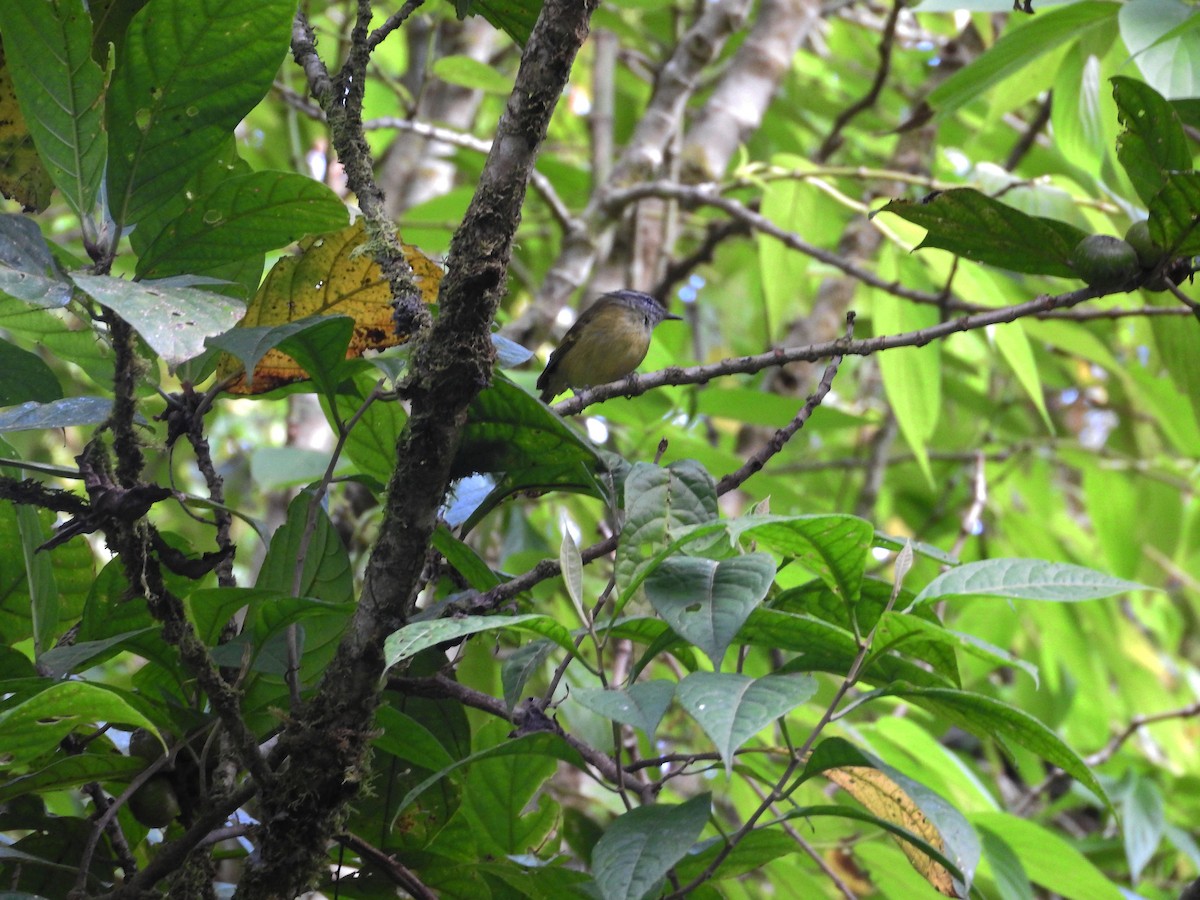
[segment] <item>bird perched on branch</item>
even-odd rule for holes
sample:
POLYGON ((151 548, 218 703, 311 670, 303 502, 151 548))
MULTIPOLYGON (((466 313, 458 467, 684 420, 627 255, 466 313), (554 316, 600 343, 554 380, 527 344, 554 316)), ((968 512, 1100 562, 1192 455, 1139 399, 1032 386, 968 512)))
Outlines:
POLYGON ((553 352, 536 384, 543 402, 548 402, 569 387, 579 389, 618 380, 633 371, 646 356, 654 327, 664 320, 677 320, 681 317, 669 313, 654 297, 638 291, 622 289, 604 294, 578 318, 553 352))

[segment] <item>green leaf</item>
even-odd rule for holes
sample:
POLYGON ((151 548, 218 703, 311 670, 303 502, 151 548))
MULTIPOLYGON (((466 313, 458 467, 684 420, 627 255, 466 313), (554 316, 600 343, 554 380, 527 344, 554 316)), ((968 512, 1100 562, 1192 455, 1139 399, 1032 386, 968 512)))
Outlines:
POLYGON ((1111 805, 1103 789, 1084 761, 1051 730, 1024 711, 998 700, 971 692, 945 688, 920 688, 895 683, 883 689, 884 694, 905 698, 956 725, 981 737, 993 737, 1003 741, 1011 741, 1064 770, 1090 790, 1106 805, 1111 805))
POLYGON ((148 626, 134 631, 120 633, 100 640, 80 642, 53 647, 40 655, 38 659, 38 668, 49 677, 57 679, 70 674, 86 664, 90 664, 102 657, 106 658, 112 655, 109 651, 113 649, 123 649, 129 639, 153 632, 158 632, 156 628, 148 626))
POLYGON ((146 760, 110 753, 92 753, 56 758, 47 765, 27 775, 11 778, 0 784, 0 803, 10 802, 20 797, 45 792, 60 791, 76 787, 95 781, 114 781, 124 783, 146 768, 146 760))
POLYGON ((78 727, 109 723, 145 728, 159 735, 155 725, 118 693, 103 686, 77 681, 51 684, 33 695, 0 712, 0 744, 10 765, 17 770, 24 768, 30 761, 56 748, 60 741, 78 727))
POLYGON ((447 748, 424 724, 401 711, 383 704, 376 712, 375 724, 380 733, 372 742, 374 746, 398 758, 430 770, 436 770, 453 764, 454 760, 447 748))
POLYGON ((226 297, 185 287, 151 286, 107 276, 73 274, 72 279, 78 287, 127 321, 156 353, 171 366, 176 366, 204 352, 206 338, 223 333, 233 327, 245 312, 244 305, 226 297))
POLYGON ((513 84, 512 79, 486 63, 465 55, 449 55, 437 59, 432 67, 432 74, 443 81, 471 89, 505 96, 512 90, 513 84))
POLYGON ((446 560, 475 590, 486 591, 500 584, 502 580, 472 546, 455 538, 445 526, 439 526, 434 532, 431 543, 446 560))
POLYGON ((927 234, 917 249, 928 247, 940 248, 977 262, 1029 274, 1042 274, 1070 278, 1078 277, 1070 265, 1070 256, 1075 247, 1086 235, 1079 229, 1061 221, 1028 215, 970 188, 960 188, 936 193, 921 201, 893 200, 879 211, 890 212, 927 229, 927 234))
POLYGON ((571 693, 571 698, 598 715, 642 730, 649 739, 653 740, 657 727, 675 694, 675 685, 663 679, 633 684, 627 689, 611 688, 576 688, 571 693))
POLYGON ((63 395, 61 386, 53 371, 39 356, 17 347, 5 340, 0 339, 0 407, 11 406, 27 402, 46 403, 61 399, 63 395))
POLYGON ((656 554, 691 526, 715 520, 718 516, 715 484, 710 474, 695 460, 681 460, 664 468, 646 463, 636 463, 627 475, 624 485, 626 520, 617 553, 616 579, 620 597, 618 608, 623 606, 641 579, 649 570, 656 554))
POLYGON ((134 224, 177 193, 226 141, 235 127, 268 91, 287 49, 295 4, 292 0, 152 0, 132 19, 119 54, 108 92, 107 123, 109 135, 108 202, 118 227, 134 224))
POLYGON ((1108 27, 1121 9, 1120 4, 1086 0, 1050 10, 1039 10, 1037 15, 1007 30, 993 46, 968 65, 956 72, 931 91, 927 102, 942 115, 947 115, 979 97, 1003 80, 1031 69, 1039 58, 1066 43, 1081 39, 1094 29, 1108 27))
POLYGON ((1092 862, 1070 843, 1058 835, 1035 822, 1002 812, 985 812, 971 815, 970 820, 976 827, 1002 837, 1003 841, 1012 849, 1030 879, 1068 900, 1121 900, 1125 895, 1119 887, 1108 879, 1092 862))
POLYGON ((505 498, 524 491, 563 490, 598 497, 604 496, 594 476, 602 467, 594 448, 544 405, 501 373, 496 373, 490 386, 479 393, 468 410, 468 419, 452 468, 452 477, 458 478, 474 473, 493 473, 498 477, 496 486, 474 511, 464 525, 464 532, 470 530, 505 498))
POLYGON ((982 826, 978 830, 985 856, 990 866, 993 879, 1000 891, 1000 896, 1014 900, 1035 900, 1035 896, 1027 875, 1018 857, 1001 836, 982 826))
POLYGON ((541 9, 541 0, 453 0, 459 19, 463 18, 467 15, 481 15, 494 27, 504 31, 518 44, 523 46, 528 39, 541 9))
POLYGON ((36 222, 25 216, 13 214, 0 215, 0 291, 23 302, 50 308, 65 306, 71 298, 73 289, 69 280, 63 275, 48 246, 36 222))
POLYGON ((106 421, 111 413, 112 400, 102 397, 70 397, 48 403, 27 402, 0 412, 0 433, 57 428, 82 425, 94 425, 106 421))
POLYGON ((580 754, 566 742, 562 736, 552 732, 543 731, 524 734, 502 743, 471 754, 441 769, 412 788, 397 805, 397 812, 403 812, 420 794, 455 770, 478 761, 508 756, 547 756, 567 763, 582 771, 586 770, 586 764, 580 754))
MULTIPOLYGON (((528 680, 538 673, 557 645, 551 640, 538 639, 522 646, 510 654, 502 663, 500 676, 506 707, 510 711, 516 706, 528 680)), ((571 696, 577 696, 574 691, 571 696)))
POLYGON ((336 397, 339 388, 348 373, 347 351, 353 336, 355 320, 347 315, 311 317, 321 320, 309 327, 290 333, 279 342, 278 349, 292 358, 309 376, 317 390, 328 401, 336 397))
POLYGON ((706 792, 679 805, 654 804, 630 810, 611 823, 593 850, 592 869, 596 884, 604 900, 641 900, 655 890, 673 866, 681 860, 699 837, 708 820, 712 796, 706 792))
POLYGON ((735 752, 757 733, 794 708, 811 698, 817 688, 817 681, 808 674, 791 674, 771 675, 756 679, 732 673, 695 672, 685 677, 677 686, 676 695, 683 709, 697 721, 716 746, 723 759, 727 772, 731 771, 735 752))
POLYGON ((1162 188, 1149 204, 1149 226, 1151 237, 1156 244, 1167 249, 1172 256, 1191 256, 1200 253, 1200 171, 1168 172, 1162 188))
POLYGON ((776 569, 774 560, 767 554, 755 553, 719 561, 699 558, 675 557, 664 560, 643 582, 647 600, 677 634, 701 649, 718 670, 727 649, 753 609, 761 603, 773 583, 776 569))
MULTIPOLYGON (((823 671, 845 676, 860 651, 852 633, 808 615, 797 615, 766 608, 754 610, 737 638, 745 644, 776 649, 797 654, 796 658, 787 663, 780 671, 787 672, 823 671)), ((911 683, 931 685, 951 685, 944 676, 928 671, 920 665, 890 650, 885 655, 873 657, 863 668, 862 679, 872 683, 883 684, 902 679, 911 683)))
POLYGON ((389 667, 426 649, 447 641, 457 641, 475 634, 498 630, 511 629, 533 633, 552 640, 561 648, 573 654, 576 650, 569 631, 551 617, 537 614, 524 614, 513 616, 469 616, 411 623, 388 636, 385 642, 385 656, 389 667))
POLYGON ((104 77, 100 67, 91 59, 92 25, 84 0, 43 0, 29 3, 0 4, 0 30, 5 36, 4 49, 8 67, 28 126, 42 162, 72 209, 83 219, 92 213, 106 158, 106 135, 102 126, 104 77))
POLYGON ((1021 324, 1014 323, 1000 326, 991 332, 991 337, 997 349, 1038 411, 1049 433, 1054 434, 1054 427, 1045 404, 1043 383, 1039 376, 1036 359, 1026 333, 1021 324))
POLYGON ((742 516, 730 523, 730 532, 736 538, 755 541, 760 548, 770 550, 798 563, 815 574, 848 606, 855 604, 859 599, 874 540, 874 529, 866 520, 853 516, 836 514, 787 517, 742 516))
MULTIPOLYGON (((476 760, 471 765, 464 780, 462 813, 466 818, 479 856, 496 857, 525 852, 529 847, 541 845, 559 817, 559 806, 548 796, 544 795, 533 801, 543 784, 557 769, 555 757, 543 754, 505 755, 476 760)), ((497 741, 503 747, 510 727, 508 722, 494 721, 479 732, 475 740, 490 744, 497 741)))
POLYGON ((156 278, 179 273, 206 273, 253 255, 280 248, 308 234, 317 234, 344 228, 349 221, 345 204, 324 184, 296 173, 260 171, 225 178, 206 194, 190 199, 178 215, 154 234, 148 246, 139 252, 137 271, 140 278, 156 278))
MULTIPOLYGON (((899 347, 880 355, 878 362, 888 401, 892 407, 900 430, 916 458, 927 482, 932 485, 933 477, 928 458, 928 445, 936 430, 941 411, 942 384, 941 344, 924 347, 899 347)), ((872 292, 874 311, 874 327, 878 335, 901 333, 937 324, 938 316, 936 308, 906 302, 877 290, 872 292)))
POLYGON ((1100 598, 1131 591, 1146 590, 1147 586, 1106 575, 1084 567, 1033 559, 997 559, 969 563, 950 570, 934 579, 915 598, 914 605, 933 600, 964 596, 983 596, 1063 602, 1075 602, 1100 598))
POLYGON ((1145 868, 1158 850, 1163 836, 1165 821, 1163 796, 1153 781, 1134 770, 1127 775, 1120 786, 1120 803, 1122 827, 1126 855, 1132 881, 1136 884, 1145 868))
POLYGON ((337 604, 350 603, 354 598, 354 573, 342 539, 323 508, 305 491, 290 501, 285 522, 273 535, 255 585, 260 590, 276 591, 288 597, 310 597, 337 604))
POLYGON ((1167 174, 1175 170, 1187 170, 1192 168, 1191 154, 1181 121, 1174 108, 1156 91, 1143 82, 1123 76, 1112 78, 1114 98, 1118 107, 1119 119, 1126 129, 1117 139, 1117 156, 1143 202, 1149 205, 1164 184, 1167 174))
POLYGON ((1196 76, 1200 68, 1200 23, 1191 4, 1175 0, 1142 0, 1142 2, 1121 4, 1118 18, 1120 34, 1127 49, 1144 78, 1166 96, 1174 98, 1190 98, 1200 94, 1200 79, 1196 76))

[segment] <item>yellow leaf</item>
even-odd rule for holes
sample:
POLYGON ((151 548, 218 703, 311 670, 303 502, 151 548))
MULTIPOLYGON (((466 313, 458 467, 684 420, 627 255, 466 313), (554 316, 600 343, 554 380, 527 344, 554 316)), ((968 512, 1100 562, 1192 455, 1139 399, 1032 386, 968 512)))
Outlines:
MULTIPOLYGON (((875 816, 902 827, 944 854, 945 844, 938 830, 903 789, 883 772, 869 767, 849 766, 826 770, 824 776, 845 790, 875 816)), ((907 841, 893 835, 900 848, 913 866, 935 890, 948 897, 958 897, 950 873, 941 865, 907 841)))
MULTIPOLYGON (((366 239, 364 219, 337 232, 303 239, 298 255, 281 258, 269 271, 238 327, 276 326, 314 315, 344 315, 353 318, 355 323, 346 358, 360 357, 366 350, 380 350, 406 342, 411 335, 396 333, 390 287, 372 256, 363 249, 366 239)), ((251 385, 247 383, 240 361, 226 354, 217 368, 218 381, 241 375, 227 390, 237 394, 258 394, 309 377, 288 355, 272 348, 256 365, 251 385)), ((435 303, 443 269, 413 245, 402 244, 403 252, 413 271, 414 280, 424 303, 435 303)))
POLYGON ((53 188, 52 179, 40 160, 19 105, 11 78, 5 61, 2 47, 0 47, 0 194, 20 203, 26 211, 41 212, 48 206, 53 188))

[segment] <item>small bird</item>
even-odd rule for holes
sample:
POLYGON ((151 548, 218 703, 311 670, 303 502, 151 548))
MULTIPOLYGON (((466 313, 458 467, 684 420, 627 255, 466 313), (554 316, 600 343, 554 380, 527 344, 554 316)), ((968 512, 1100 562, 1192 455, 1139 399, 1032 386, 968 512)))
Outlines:
POLYGON ((550 357, 536 384, 543 402, 548 402, 569 387, 579 389, 618 380, 633 371, 646 356, 654 327, 664 320, 680 320, 680 316, 670 314, 654 297, 638 291, 623 289, 604 294, 577 319, 550 357))

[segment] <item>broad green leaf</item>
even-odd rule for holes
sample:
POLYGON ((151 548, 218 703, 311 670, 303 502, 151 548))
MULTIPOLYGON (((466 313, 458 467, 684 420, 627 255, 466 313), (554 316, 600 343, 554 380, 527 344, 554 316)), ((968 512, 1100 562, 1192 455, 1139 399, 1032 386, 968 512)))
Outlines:
POLYGON ((106 116, 109 136, 108 203, 118 227, 135 224, 155 208, 174 196, 228 139, 234 128, 266 93, 287 50, 295 4, 289 0, 151 0, 130 22, 109 86, 106 116))
POLYGON ((711 795, 706 792, 678 805, 654 804, 633 809, 618 818, 609 826, 594 848, 592 859, 592 871, 601 896, 606 900, 641 900, 655 890, 675 864, 682 859, 699 837, 708 820, 711 804, 711 795))
POLYGON ((926 229, 928 233, 917 248, 933 247, 943 249, 974 261, 1028 274, 1040 274, 1071 278, 1078 277, 1070 265, 1070 256, 1076 245, 1086 236, 1084 232, 1064 222, 1028 215, 970 188, 958 188, 933 194, 921 201, 893 200, 879 211, 893 213, 926 229))
MULTIPOLYGON (((1175 396, 1181 396, 1190 403, 1193 429, 1200 421, 1200 366, 1196 365, 1195 347, 1200 335, 1200 322, 1194 318, 1172 321, 1157 317, 1151 321, 1151 327, 1160 356, 1173 385, 1175 396)), ((1172 417, 1178 422, 1184 421, 1187 414, 1181 412, 1172 417)))
POLYGON ((113 310, 130 324, 154 351, 171 366, 176 366, 204 352, 206 338, 223 333, 233 327, 244 312, 243 304, 225 297, 187 287, 153 286, 106 276, 73 274, 72 279, 79 288, 103 305, 113 310))
MULTIPOLYGON (((469 824, 477 855, 494 857, 525 852, 530 848, 541 845, 559 817, 559 806, 545 793, 533 801, 543 784, 556 771, 557 761, 553 756, 541 754, 516 755, 506 754, 474 761, 467 771, 463 786, 463 802, 460 812, 469 824)), ((476 735, 476 741, 504 746, 511 724, 503 721, 493 721, 476 735)))
POLYGON ((760 548, 771 550, 783 557, 798 562, 816 575, 846 604, 852 605, 858 601, 874 540, 874 529, 866 520, 850 515, 813 515, 790 517, 765 517, 743 516, 731 523, 730 531, 737 538, 754 541, 760 548))
MULTIPOLYGON (((790 836, 777 829, 762 828, 751 831, 728 853, 710 877, 712 881, 734 878, 749 872, 754 872, 775 861, 793 854, 803 852, 790 836)), ((676 865, 675 870, 679 881, 684 884, 689 883, 707 869, 718 853, 727 848, 727 840, 717 837, 701 843, 676 865)), ((802 893, 797 896, 810 896, 802 893)))
POLYGON ((1001 701, 976 693, 946 688, 918 688, 901 684, 895 684, 882 689, 885 694, 904 698, 944 718, 952 724, 983 737, 993 737, 1005 742, 1010 741, 1062 769, 1090 790, 1108 806, 1109 801, 1103 789, 1084 761, 1051 730, 1024 711, 1001 701))
POLYGON ((718 514, 714 480, 698 462, 683 459, 664 468, 646 463, 636 463, 625 479, 624 492, 626 519, 617 554, 616 577, 621 598, 618 607, 624 604, 657 553, 691 526, 716 520, 718 514))
POLYGON ((753 736, 797 706, 810 699, 817 689, 817 680, 805 673, 769 675, 758 679, 731 673, 694 672, 683 679, 676 688, 676 696, 682 708, 697 721, 716 746, 723 759, 727 772, 732 770, 734 753, 753 736))
POLYGON ((288 508, 286 521, 273 535, 255 585, 260 590, 277 591, 288 597, 309 597, 337 604, 352 602, 354 576, 346 549, 339 534, 325 511, 306 491, 294 497, 288 508))
POLYGON ((979 829, 989 831, 998 836, 1009 846, 1032 881, 1069 900, 1121 900, 1125 895, 1119 887, 1108 879, 1092 862, 1071 843, 1036 822, 1001 812, 987 812, 971 814, 968 819, 979 829))
POLYGON ((38 306, 51 308, 65 306, 71 298, 73 288, 71 282, 63 275, 36 223, 26 216, 11 214, 0 215, 0 291, 16 299, 38 306))
POLYGON ((776 569, 774 560, 767 554, 755 553, 718 561, 709 559, 677 556, 667 559, 650 573, 643 584, 647 600, 676 633, 701 649, 718 670, 727 649, 750 614, 762 601, 773 583, 776 569))
POLYGON ((1113 793, 1119 792, 1119 804, 1126 857, 1129 867, 1132 881, 1136 884, 1147 866, 1158 850, 1162 839, 1165 822, 1164 798, 1152 779, 1132 770, 1113 793))
MULTIPOLYGON (((284 341, 315 329, 337 329, 339 335, 341 328, 352 324, 352 320, 344 316, 309 316, 279 325, 237 327, 207 338, 205 342, 206 346, 221 350, 239 360, 247 372, 253 373, 260 359, 271 350, 280 346, 284 341)), ((342 358, 344 358, 345 342, 342 343, 342 358)))
POLYGON ((0 31, 5 35, 4 52, 25 118, 42 162, 70 206, 81 218, 91 215, 105 164, 106 153, 102 95, 104 77, 100 67, 91 59, 92 25, 85 0, 41 0, 37 2, 0 4, 0 31))
POLYGON ((6 803, 20 797, 43 792, 59 791, 81 786, 89 782, 98 781, 125 782, 146 768, 146 760, 112 753, 93 753, 55 758, 47 765, 29 774, 8 779, 0 784, 0 803, 6 803))
POLYGON ((1035 900, 1032 886, 1020 860, 1002 837, 984 827, 978 827, 978 832, 980 837, 985 858, 990 867, 993 879, 1003 896, 1012 900, 1035 900))
POLYGON ((1105 597, 1120 593, 1148 589, 1143 585, 1112 577, 1081 566, 1031 559, 996 559, 969 563, 950 570, 934 579, 915 598, 914 605, 933 600, 959 596, 983 596, 1063 602, 1075 602, 1105 597))
MULTIPOLYGON (((359 372, 341 385, 334 404, 340 421, 347 422, 354 416, 358 417, 345 443, 344 452, 362 474, 372 478, 381 485, 386 485, 396 464, 398 441, 407 422, 407 414, 402 404, 394 402, 373 402, 360 414, 363 405, 374 390, 378 381, 377 373, 359 372)), ((457 528, 462 520, 452 520, 448 513, 442 513, 452 527, 457 528)), ((435 547, 439 539, 435 536, 435 547)))
POLYGON ((61 399, 63 395, 58 379, 41 357, 15 346, 6 340, 0 339, 0 407, 11 406, 27 402, 46 403, 61 399))
POLYGON ((261 171, 227 177, 205 195, 190 199, 176 217, 153 236, 150 243, 139 255, 137 271, 141 278, 156 278, 179 273, 206 273, 254 254, 282 247, 308 234, 317 234, 345 227, 349 219, 345 205, 327 186, 306 176, 284 172, 261 171))
POLYGON ((974 100, 1003 80, 1034 67, 1039 58, 1065 43, 1081 39, 1094 29, 1108 26, 1121 9, 1120 4, 1086 0, 1050 10, 1039 10, 1036 16, 1009 29, 993 46, 971 63, 953 74, 931 92, 927 102, 941 114, 946 115, 974 100))
POLYGON ((1153 241, 1161 247, 1167 248, 1173 256, 1191 256, 1200 253, 1200 172, 1192 171, 1166 173, 1163 186, 1149 204, 1150 215, 1148 224, 1153 241))
POLYGON ((131 638, 159 630, 151 627, 147 627, 129 632, 120 633, 100 640, 79 642, 53 647, 40 655, 38 659, 39 668, 48 676, 54 678, 61 678, 75 671, 86 664, 93 664, 99 657, 112 655, 109 651, 115 648, 120 649, 131 638))
POLYGON ((481 391, 472 402, 451 473, 456 479, 476 472, 496 475, 496 486, 470 516, 463 528, 468 531, 503 500, 519 492, 555 490, 581 493, 595 497, 604 496, 594 474, 602 468, 593 446, 536 399, 501 373, 496 373, 490 386, 481 391))
MULTIPOLYGON (((901 347, 880 355, 879 366, 888 400, 893 409, 899 428, 910 448, 914 453, 927 482, 933 485, 933 476, 928 459, 928 444, 936 429, 941 411, 941 347, 936 344, 928 347, 901 347)), ((875 329, 879 335, 901 333, 919 329, 937 323, 938 314, 935 308, 906 302, 879 291, 872 291, 875 329)))
POLYGON ((1079 42, 1069 48, 1060 65, 1054 82, 1051 124, 1057 148, 1076 165, 1094 177, 1099 177, 1103 166, 1110 158, 1117 131, 1114 105, 1103 77, 1112 69, 1107 51, 1116 35, 1116 21, 1109 21, 1105 27, 1095 29, 1087 42, 1079 42))
POLYGON ((316 317, 321 320, 310 327, 289 334, 278 343, 278 350, 294 360, 312 381, 315 388, 328 401, 335 397, 341 384, 348 372, 347 356, 354 330, 354 320, 347 316, 316 317))
POLYGON ((1123 76, 1112 78, 1114 96, 1121 124, 1127 129, 1119 136, 1117 143, 1118 157, 1143 203, 1149 205, 1164 184, 1167 174, 1172 171, 1192 169, 1191 153, 1178 115, 1172 106, 1144 82, 1123 76))
POLYGON ((372 742, 374 746, 401 759, 430 770, 437 770, 453 764, 454 760, 449 751, 442 743, 424 724, 401 711, 383 704, 376 712, 375 724, 380 733, 372 742))
MULTIPOLYGON (((795 615, 769 608, 757 608, 737 636, 739 641, 752 646, 773 648, 796 654, 780 671, 789 672, 825 671, 837 675, 845 675, 860 651, 852 632, 807 615, 795 615)), ((873 658, 864 666, 861 678, 869 682, 883 684, 902 679, 914 683, 932 685, 952 685, 945 676, 927 671, 926 667, 897 653, 889 652, 873 658)))
POLYGON ((80 397, 76 396, 47 403, 27 402, 0 412, 0 433, 98 424, 107 420, 111 412, 112 400, 102 397, 80 397))
MULTIPOLYGON (((53 310, 36 308, 27 303, 9 296, 0 296, 0 326, 17 341, 26 346, 38 346, 59 360, 70 360, 98 385, 111 389, 112 379, 112 351, 91 328, 80 328, 76 321, 53 310)), ((72 286, 67 284, 68 295, 72 286)))
POLYGON ((238 610, 259 603, 282 599, 286 595, 282 591, 256 588, 222 587, 195 590, 184 599, 184 606, 200 640, 207 645, 215 645, 224 629, 238 610))
POLYGON ((533 27, 541 10, 541 0, 453 0, 458 15, 460 19, 468 15, 481 15, 494 27, 503 31, 518 44, 523 46, 530 36, 533 27))
POLYGON ((1134 62, 1147 82, 1164 95, 1171 98, 1189 98, 1200 94, 1200 79, 1196 76, 1200 68, 1200 20, 1196 19, 1194 6, 1178 0, 1140 0, 1140 2, 1122 4, 1118 17, 1121 37, 1134 62))
POLYGON ((507 756, 545 756, 565 762, 582 771, 586 769, 586 763, 576 750, 566 743, 562 736, 548 731, 525 733, 505 742, 471 754, 443 768, 416 785, 401 799, 396 808, 401 813, 428 788, 456 770, 477 761, 507 756))
POLYGON ((501 583, 501 579, 475 549, 468 544, 455 538, 445 526, 439 526, 434 533, 431 542, 453 568, 476 590, 486 591, 501 583))
POLYGON ((426 649, 447 641, 456 641, 483 632, 510 629, 536 634, 554 641, 561 648, 571 653, 575 650, 569 631, 551 617, 537 614, 525 614, 512 616, 468 616, 411 623, 388 636, 385 642, 385 656, 389 667, 426 649))
POLYGON ((634 684, 627 688, 577 688, 571 692, 571 698, 597 714, 623 724, 638 728, 650 739, 654 739, 656 729, 675 694, 675 686, 669 681, 656 680, 634 684))
POLYGON ((1038 374, 1037 363, 1026 333, 1020 324, 1014 323, 1006 325, 1000 325, 991 331, 990 335, 1001 355, 1034 405, 1046 426, 1048 432, 1054 434, 1054 426, 1045 405, 1043 384, 1038 374))
MULTIPOLYGON (((536 639, 522 646, 509 655, 502 664, 500 675, 506 707, 510 711, 516 706, 529 679, 539 672, 557 645, 553 641, 545 639, 536 639)), ((577 693, 573 691, 572 696, 577 697, 577 693)))
POLYGON ((494 67, 475 58, 463 55, 440 56, 430 70, 435 77, 448 83, 475 90, 506 96, 511 92, 513 85, 512 80, 494 67))
POLYGON ((60 741, 78 727, 108 724, 142 727, 158 734, 156 726, 119 693, 100 685, 77 681, 48 684, 45 689, 0 712, 0 745, 14 770, 24 769, 33 759, 56 748, 60 741))

